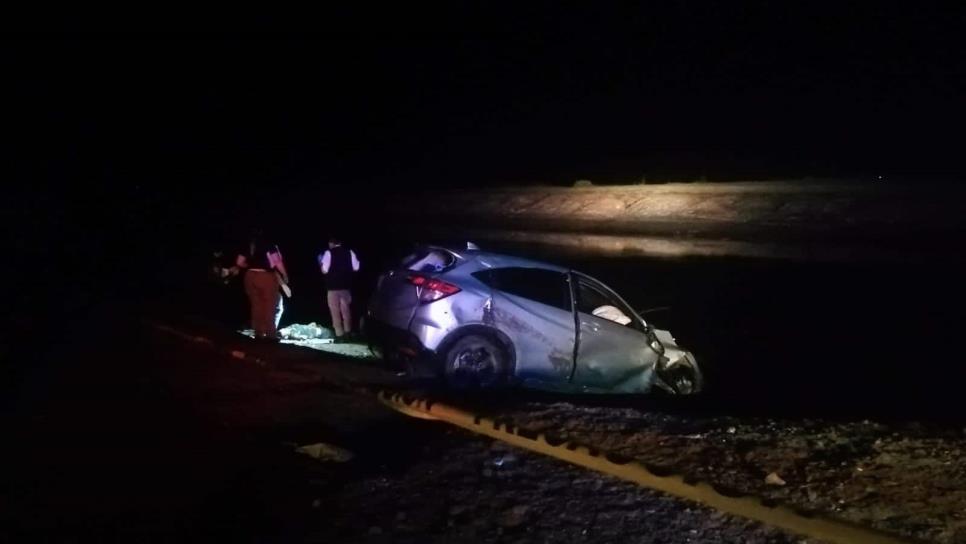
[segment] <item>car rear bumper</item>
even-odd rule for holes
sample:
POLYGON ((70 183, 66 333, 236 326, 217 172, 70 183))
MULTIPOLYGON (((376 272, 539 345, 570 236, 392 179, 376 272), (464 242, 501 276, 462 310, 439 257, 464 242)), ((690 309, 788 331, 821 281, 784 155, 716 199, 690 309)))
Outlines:
POLYGON ((370 317, 366 319, 364 333, 369 341, 383 350, 383 356, 388 361, 412 361, 434 356, 435 352, 425 347, 420 341, 417 336, 408 331, 386 324, 370 317))

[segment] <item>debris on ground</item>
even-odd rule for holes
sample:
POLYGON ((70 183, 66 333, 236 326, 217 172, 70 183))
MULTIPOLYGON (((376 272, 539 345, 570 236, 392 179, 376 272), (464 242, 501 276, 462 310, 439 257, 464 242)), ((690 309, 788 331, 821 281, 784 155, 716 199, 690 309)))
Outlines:
POLYGON ((767 475, 765 479, 765 483, 769 485, 782 486, 786 485, 786 481, 781 478, 776 472, 772 472, 767 475))
POLYGON ((306 324, 302 324, 296 323, 278 330, 283 339, 293 340, 326 339, 335 338, 332 330, 321 326, 314 322, 306 324))
POLYGON ((295 449, 296 452, 309 456, 320 461, 347 462, 353 458, 353 453, 345 449, 330 444, 322 443, 316 443, 299 447, 295 449))

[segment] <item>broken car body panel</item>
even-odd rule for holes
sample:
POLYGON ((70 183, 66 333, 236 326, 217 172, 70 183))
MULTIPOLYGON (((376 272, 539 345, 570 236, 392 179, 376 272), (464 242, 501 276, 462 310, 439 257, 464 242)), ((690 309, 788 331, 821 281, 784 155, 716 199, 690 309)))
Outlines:
POLYGON ((619 296, 601 283, 588 276, 574 272, 572 276, 574 287, 577 319, 579 324, 577 366, 573 382, 591 387, 608 388, 620 392, 648 392, 651 386, 653 370, 659 361, 660 355, 650 345, 651 337, 643 320, 630 317, 633 312, 619 296), (595 310, 605 307, 624 319, 615 320, 615 316, 603 317, 595 310))
POLYGON ((568 381, 574 369, 574 328, 572 314, 551 306, 494 290, 493 297, 493 319, 490 324, 502 332, 513 341, 514 358, 517 363, 515 375, 522 380, 551 381, 568 381), (538 314, 542 318, 537 322, 531 317, 538 314))
MULTIPOLYGON (((694 382, 700 384, 700 372, 692 355, 678 346, 670 334, 650 327, 622 298, 604 284, 587 275, 547 263, 476 250, 458 250, 426 246, 404 260, 399 267, 382 275, 369 307, 367 322, 376 325, 373 330, 394 331, 394 338, 405 336, 407 345, 418 345, 421 359, 438 360, 456 340, 470 333, 496 337, 510 355, 509 375, 520 384, 548 389, 592 392, 647 393, 655 386, 676 393, 673 383, 662 378, 665 369, 676 367, 694 374, 694 382)), ((392 342, 386 342, 386 349, 392 349, 392 342)))

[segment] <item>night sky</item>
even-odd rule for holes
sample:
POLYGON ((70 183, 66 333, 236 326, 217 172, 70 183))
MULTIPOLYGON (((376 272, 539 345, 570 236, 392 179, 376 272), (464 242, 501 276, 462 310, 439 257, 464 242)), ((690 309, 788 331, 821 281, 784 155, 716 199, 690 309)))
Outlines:
POLYGON ((922 8, 805 10, 751 3, 726 9, 685 2, 657 11, 628 13, 486 12, 486 17, 457 19, 451 26, 431 21, 363 26, 361 30, 293 35, 61 35, 7 40, 2 57, 13 98, 15 154, 27 164, 21 175, 109 184, 186 184, 196 190, 262 183, 437 183, 470 185, 525 182, 568 183, 580 178, 617 182, 651 178, 709 179, 890 174, 937 178, 961 177, 959 136, 964 119, 966 61, 960 35, 964 12, 922 8))
POLYGON ((604 183, 673 180, 851 177, 861 182, 881 175, 897 183, 964 180, 961 138, 966 121, 966 58, 961 33, 964 11, 925 7, 790 7, 765 1, 715 7, 693 2, 676 2, 664 7, 626 12, 587 9, 579 12, 531 7, 502 11, 482 4, 430 14, 365 13, 344 24, 334 16, 303 20, 295 33, 151 33, 7 35, 0 50, 6 93, 8 196, 3 215, 20 229, 13 244, 20 248, 72 247, 81 255, 97 240, 112 238, 122 247, 172 228, 190 229, 191 221, 225 222, 247 204, 282 198, 332 198, 349 189, 386 192, 528 183, 571 184, 579 178, 604 183))

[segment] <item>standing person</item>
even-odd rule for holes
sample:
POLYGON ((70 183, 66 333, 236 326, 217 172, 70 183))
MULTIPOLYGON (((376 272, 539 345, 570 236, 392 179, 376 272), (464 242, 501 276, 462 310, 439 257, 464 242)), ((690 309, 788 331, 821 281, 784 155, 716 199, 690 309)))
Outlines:
POLYGON ((353 274, 359 270, 360 264, 356 254, 352 250, 342 246, 342 242, 339 238, 333 237, 329 239, 329 249, 319 255, 318 260, 322 272, 325 277, 328 304, 337 341, 344 340, 346 336, 352 334, 351 293, 353 274))
POLYGON ((241 286, 240 269, 235 263, 235 258, 228 252, 219 250, 212 253, 209 268, 209 277, 212 296, 212 313, 225 325, 235 328, 243 325, 245 312, 239 302, 239 296, 244 302, 244 294, 241 286))
POLYGON ((254 330, 256 340, 271 341, 278 341, 276 318, 275 314, 281 300, 279 277, 283 282, 288 283, 288 274, 277 246, 271 243, 260 229, 256 229, 252 234, 247 247, 237 256, 236 263, 238 267, 245 270, 244 286, 250 302, 251 312, 251 323, 254 330))
MULTIPOLYGON (((291 297, 292 293, 291 289, 288 284, 288 279, 287 275, 282 275, 280 272, 276 271, 276 275, 279 283, 279 287, 285 295, 284 297, 279 297, 277 306, 274 315, 274 321, 276 329, 278 329, 284 310, 284 306, 283 302, 286 297, 291 297)), ((284 259, 277 245, 273 247, 279 261, 283 263, 282 265, 284 268, 284 259)))

